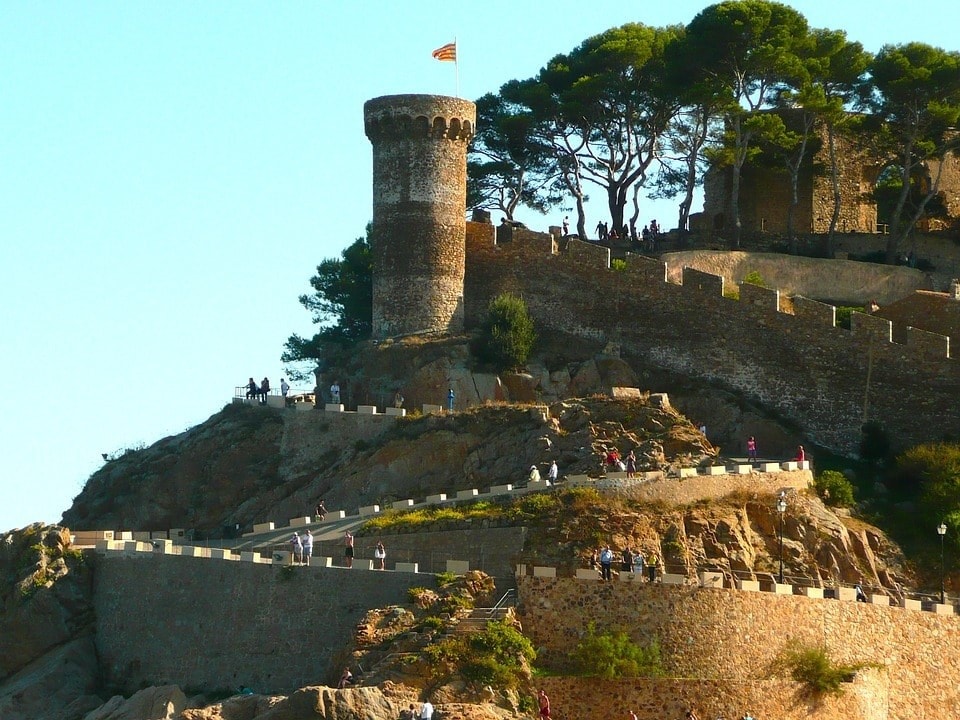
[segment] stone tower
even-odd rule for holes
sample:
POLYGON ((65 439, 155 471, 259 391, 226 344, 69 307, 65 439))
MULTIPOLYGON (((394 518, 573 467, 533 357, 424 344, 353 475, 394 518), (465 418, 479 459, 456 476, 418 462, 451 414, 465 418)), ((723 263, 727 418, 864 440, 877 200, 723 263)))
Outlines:
POLYGON ((365 132, 373 146, 373 218, 371 235, 373 256, 373 338, 378 339, 407 334, 461 332, 464 324, 463 289, 465 255, 466 153, 475 128, 476 110, 473 102, 450 97, 429 95, 393 95, 368 100, 364 107, 365 132))

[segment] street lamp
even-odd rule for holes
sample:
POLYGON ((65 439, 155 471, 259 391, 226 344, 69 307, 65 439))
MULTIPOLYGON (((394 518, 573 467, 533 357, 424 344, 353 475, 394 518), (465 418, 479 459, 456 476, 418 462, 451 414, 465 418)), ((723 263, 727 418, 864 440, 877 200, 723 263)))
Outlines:
POLYGON ((781 491, 777 503, 776 508, 779 514, 779 583, 784 584, 783 565, 783 531, 784 513, 787 507, 785 491, 781 491))
POLYGON ((941 558, 940 567, 941 571, 940 576, 940 603, 945 604, 944 575, 944 539, 947 529, 946 524, 942 523, 936 528, 941 540, 941 558))

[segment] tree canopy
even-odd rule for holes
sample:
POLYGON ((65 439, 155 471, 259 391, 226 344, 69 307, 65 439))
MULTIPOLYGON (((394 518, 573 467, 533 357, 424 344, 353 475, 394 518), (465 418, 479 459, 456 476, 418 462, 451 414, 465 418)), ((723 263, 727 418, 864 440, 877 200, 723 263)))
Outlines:
POLYGON ((478 101, 478 140, 470 154, 468 192, 473 206, 500 209, 511 219, 519 204, 544 212, 555 206, 575 208, 578 234, 585 234, 588 190, 603 192, 609 221, 618 229, 639 217, 641 197, 679 196, 678 225, 684 230, 695 189, 706 167, 729 174, 729 202, 725 226, 732 246, 740 241, 739 184, 742 167, 766 150, 790 179, 795 205, 799 173, 819 146, 811 143, 816 130, 824 130, 833 195, 832 232, 840 215, 841 198, 836 139, 855 125, 861 134, 865 115, 874 121, 870 147, 901 174, 900 195, 894 205, 888 259, 935 199, 944 158, 958 149, 960 110, 960 54, 918 43, 885 47, 874 57, 840 30, 810 28, 803 15, 787 5, 769 0, 729 0, 706 7, 685 26, 653 27, 633 22, 599 33, 549 60, 534 77, 511 80, 478 101), (784 113, 793 113, 793 122, 784 124, 784 113))
MULTIPOLYGON (((317 267, 317 273, 309 280, 314 292, 299 296, 299 301, 311 314, 313 323, 323 327, 309 339, 293 333, 287 341, 281 359, 285 363, 308 361, 318 362, 323 358, 325 344, 346 346, 369 337, 372 326, 372 255, 369 237, 370 229, 368 224, 365 237, 358 238, 341 253, 341 258, 325 258, 317 267)), ((294 370, 290 374, 295 377, 302 374, 294 370)))

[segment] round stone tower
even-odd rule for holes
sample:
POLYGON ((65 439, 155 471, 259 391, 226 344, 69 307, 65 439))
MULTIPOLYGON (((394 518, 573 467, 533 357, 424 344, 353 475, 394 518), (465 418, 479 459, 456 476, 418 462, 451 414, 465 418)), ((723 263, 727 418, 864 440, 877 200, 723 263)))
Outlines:
POLYGON ((378 339, 407 334, 461 332, 464 324, 463 289, 465 255, 466 153, 475 128, 476 110, 473 102, 450 97, 427 95, 395 95, 370 99, 364 106, 365 131, 373 147, 373 218, 371 235, 373 256, 373 338, 378 339))

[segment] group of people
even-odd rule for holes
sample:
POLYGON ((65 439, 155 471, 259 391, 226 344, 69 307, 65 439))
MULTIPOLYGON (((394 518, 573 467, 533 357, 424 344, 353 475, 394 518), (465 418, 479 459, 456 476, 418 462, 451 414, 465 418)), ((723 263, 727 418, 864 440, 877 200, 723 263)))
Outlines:
POLYGON ((618 449, 615 447, 605 453, 603 461, 605 470, 628 473, 626 476, 629 480, 635 478, 637 473, 637 458, 632 448, 625 458, 621 456, 618 449))
POLYGON ((644 249, 650 252, 654 251, 656 248, 657 241, 661 233, 660 227, 656 219, 652 219, 648 225, 645 225, 641 233, 642 240, 644 249))
MULTIPOLYGON (((556 460, 552 460, 548 472, 546 483, 547 486, 551 486, 557 483, 558 477, 558 468, 556 460)), ((530 466, 530 468, 527 479, 529 483, 539 483, 542 479, 539 469, 536 464, 530 466)))
POLYGON ((400 716, 400 720, 432 720, 434 709, 428 699, 421 704, 419 713, 412 702, 407 709, 401 712, 400 716))
MULTIPOLYGON (((246 399, 259 399, 261 404, 265 404, 271 389, 269 378, 264 377, 259 386, 252 376, 250 377, 247 384, 246 399)), ((283 377, 280 384, 281 395, 286 398, 291 387, 283 377)))
MULTIPOLYGON (((352 569, 355 547, 355 537, 349 530, 345 530, 344 537, 344 552, 345 566, 352 569)), ((381 570, 385 570, 386 549, 382 541, 378 541, 374 549, 375 569, 381 570)))
POLYGON ((314 540, 312 533, 308 530, 304 530, 301 536, 293 532, 289 542, 294 564, 298 564, 309 565, 313 550, 314 540))
MULTIPOLYGON (((642 579, 645 573, 649 582, 655 582, 662 565, 659 555, 652 551, 645 557, 639 549, 635 550, 624 548, 620 554, 620 572, 634 573, 642 579)), ((614 553, 608 544, 602 548, 594 551, 591 560, 591 565, 599 571, 601 581, 612 581, 612 569, 614 562, 614 553)))

